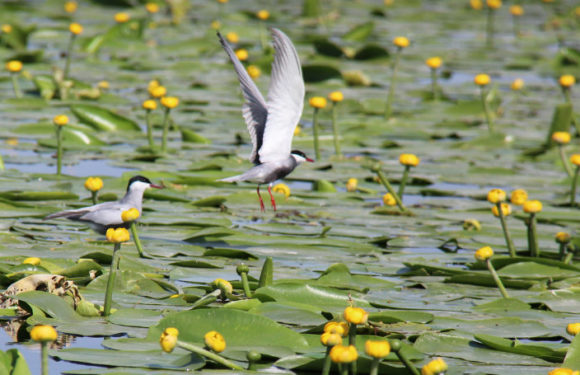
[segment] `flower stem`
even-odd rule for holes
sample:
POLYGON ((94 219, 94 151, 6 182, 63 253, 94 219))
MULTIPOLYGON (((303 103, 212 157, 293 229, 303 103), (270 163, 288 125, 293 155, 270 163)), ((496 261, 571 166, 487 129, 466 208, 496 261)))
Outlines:
POLYGON ((386 177, 380 169, 376 169, 375 172, 376 172, 379 179, 383 185, 391 194, 395 200, 397 205, 402 212, 405 212, 406 210, 399 196, 395 191, 391 185, 386 177))
POLYGON ((559 154, 563 165, 568 177, 572 177, 573 173, 572 173, 570 165, 568 163, 565 153, 564 148, 562 144, 558 144, 559 154))
POLYGON ((67 47, 67 51, 65 61, 65 65, 63 75, 63 80, 67 80, 68 78, 70 67, 71 55, 74 42, 76 35, 72 33, 71 32, 69 42, 67 47))
POLYGON ((220 289, 217 289, 199 299, 191 306, 190 310, 193 310, 200 307, 207 305, 216 301, 217 299, 222 293, 220 289))
POLYGON ((401 51, 401 49, 399 46, 395 54, 395 58, 392 67, 392 72, 391 81, 389 89, 388 94, 384 115, 385 119, 389 119, 392 114, 392 102, 394 98, 395 87, 396 81, 396 77, 398 70, 399 63, 401 51))
POLYGON ((369 370, 369 375, 378 375, 378 371, 380 359, 378 358, 373 358, 371 365, 370 372, 369 370))
POLYGON ((98 191, 91 191, 91 196, 93 204, 94 205, 96 205, 98 201, 97 197, 98 195, 98 191))
POLYGON ((432 90, 433 100, 438 101, 440 98, 438 87, 438 81, 437 70, 432 68, 431 71, 432 90))
POLYGON ((484 86, 480 86, 480 90, 482 103, 488 127, 489 132, 492 133, 493 131, 493 120, 492 116, 487 100, 487 93, 485 90, 484 86))
POLYGON ((150 149, 151 149, 152 152, 155 146, 153 136, 153 132, 151 120, 151 110, 146 110, 146 117, 147 136, 150 149))
POLYGON ((58 125, 56 125, 57 150, 57 175, 60 176, 62 171, 62 156, 63 152, 62 141, 62 126, 58 125))
POLYGON ((340 375, 348 375, 349 373, 349 368, 348 364, 340 363, 339 364, 339 369, 340 375))
POLYGON ((104 311, 103 315, 106 316, 110 315, 111 306, 112 302, 112 297, 116 275, 116 271, 119 259, 119 251, 121 247, 121 243, 115 243, 114 248, 110 271, 107 283, 105 297, 104 307, 104 311))
POLYGON ((12 73, 11 76, 13 87, 14 93, 16 98, 22 98, 22 94, 19 83, 18 78, 18 74, 16 73, 12 73))
POLYGON ((137 231, 137 225, 135 221, 133 221, 130 226, 131 234, 133 238, 140 257, 141 258, 151 259, 151 257, 145 254, 137 231))
POLYGON ((322 370, 321 375, 329 375, 332 362, 329 354, 331 349, 331 348, 329 345, 326 350, 326 354, 324 359, 323 366, 322 370))
POLYGON ((420 375, 419 371, 417 369, 408 359, 401 350, 399 350, 395 352, 398 358, 413 375, 420 375))
POLYGON ((501 207, 501 202, 497 202, 496 205, 498 212, 500 221, 508 249, 509 251, 510 257, 515 257, 516 253, 514 245, 507 227, 507 223, 501 207))
POLYGON ((163 124, 162 144, 161 151, 163 153, 165 153, 167 148, 167 142, 169 123, 169 117, 170 109, 166 108, 164 113, 163 124))
POLYGON ((412 166, 406 165, 402 176, 398 191, 398 195, 399 197, 403 197, 404 191, 408 179, 408 175, 411 167, 412 166))
POLYGON ((566 252, 567 244, 565 243, 560 243, 559 246, 559 260, 563 262, 566 257, 566 252))
POLYGON ((491 274, 499 290, 503 297, 504 298, 509 298, 509 296, 501 280, 493 266, 489 257, 486 261, 487 267, 491 274))
POLYGON ((335 152, 336 156, 340 157, 342 156, 339 139, 339 133, 337 121, 337 112, 336 108, 337 104, 333 102, 331 111, 334 140, 335 152))
POLYGON ((245 296, 248 298, 252 298, 252 295, 251 290, 249 285, 248 276, 246 272, 242 272, 241 275, 242 285, 244 292, 245 296))
POLYGON ((486 29, 486 46, 489 48, 493 48, 494 44, 494 12, 491 8, 488 8, 487 18, 486 29))
MULTIPOLYGON (((356 332, 357 328, 356 324, 352 323, 349 323, 349 333, 348 331, 349 345, 356 346, 356 332)), ((352 375, 356 375, 357 373, 357 365, 356 361, 354 361, 349 364, 349 366, 345 366, 346 369, 346 367, 350 367, 350 374, 352 375)))
POLYGON ((528 225, 528 245, 530 256, 539 257, 539 252, 537 240, 536 227, 536 218, 534 213, 531 213, 527 223, 528 225))
POLYGON ((41 374, 44 375, 49 375, 48 360, 48 350, 47 345, 48 347, 48 342, 44 341, 42 342, 41 343, 41 374))
POLYGON ((574 253, 572 252, 568 252, 565 257, 563 261, 566 264, 571 264, 571 260, 573 259, 574 255, 574 253))
POLYGON ((313 121, 313 133, 314 141, 315 157, 317 161, 321 158, 320 153, 319 144, 319 140, 318 135, 319 137, 318 118, 318 114, 319 110, 318 108, 314 108, 313 121))
POLYGON ((578 176, 580 172, 580 166, 577 166, 574 172, 574 174, 572 180, 571 190, 570 195, 571 193, 570 200, 570 205, 571 207, 575 207, 576 192, 578 176))
POLYGON ((224 366, 234 370, 243 371, 244 369, 236 364, 222 357, 215 353, 209 351, 193 344, 185 342, 178 340, 177 342, 177 346, 212 360, 224 366))

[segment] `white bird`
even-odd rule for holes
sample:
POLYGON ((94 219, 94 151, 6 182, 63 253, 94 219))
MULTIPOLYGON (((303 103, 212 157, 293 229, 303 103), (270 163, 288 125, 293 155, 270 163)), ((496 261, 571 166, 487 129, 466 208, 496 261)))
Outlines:
POLYGON ((151 188, 164 188, 161 186, 153 184, 150 180, 142 176, 134 176, 129 180, 125 196, 119 201, 103 203, 78 209, 62 211, 46 216, 44 220, 64 217, 70 220, 87 223, 93 230, 101 234, 105 234, 108 228, 129 227, 130 223, 125 223, 122 219, 122 212, 135 207, 141 215, 143 195, 146 189, 151 188))
POLYGON ((298 165, 306 161, 313 162, 303 152, 291 149, 293 134, 302 114, 305 90, 300 61, 297 53, 290 39, 279 29, 271 29, 275 54, 272 70, 267 102, 263 97, 259 90, 234 52, 218 31, 217 36, 233 64, 239 80, 245 100, 242 111, 253 146, 250 161, 256 165, 243 174, 219 180, 226 182, 248 181, 258 183, 257 192, 260 201, 261 211, 265 210, 259 189, 261 184, 267 183, 272 205, 275 212, 276 204, 271 192, 271 183, 290 174, 298 165))

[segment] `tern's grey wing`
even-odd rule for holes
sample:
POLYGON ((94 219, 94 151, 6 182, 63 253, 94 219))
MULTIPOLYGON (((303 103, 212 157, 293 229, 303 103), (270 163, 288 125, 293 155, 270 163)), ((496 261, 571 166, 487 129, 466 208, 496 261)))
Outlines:
POLYGON ((262 146, 259 150, 259 155, 261 163, 277 161, 287 158, 290 154, 293 134, 302 114, 305 90, 300 61, 297 53, 291 41, 284 33, 277 29, 272 29, 273 43, 275 51, 275 56, 273 64, 267 102, 268 111, 262 146))
POLYGON ((250 161, 256 164, 260 163, 258 151, 262 145, 262 141, 268 112, 264 98, 255 84, 231 48, 219 32, 217 34, 223 47, 233 64, 239 80, 245 100, 242 111, 253 146, 252 153, 250 157, 250 161))
POLYGON ((82 215, 74 218, 74 220, 82 221, 86 221, 94 223, 105 226, 112 226, 119 225, 123 224, 122 216, 122 212, 128 210, 133 207, 129 205, 124 205, 117 202, 106 202, 110 204, 99 207, 99 209, 93 210, 82 215))

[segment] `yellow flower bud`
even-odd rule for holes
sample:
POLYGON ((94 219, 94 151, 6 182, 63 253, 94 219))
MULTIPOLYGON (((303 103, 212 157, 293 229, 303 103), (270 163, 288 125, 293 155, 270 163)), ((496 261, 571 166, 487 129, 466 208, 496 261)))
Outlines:
POLYGON ((500 0, 486 0, 486 4, 489 8, 494 9, 499 9, 502 5, 502 1, 500 0))
POLYGON ((157 107, 157 102, 154 100, 148 99, 150 100, 145 100, 142 104, 143 109, 150 111, 155 110, 157 107))
MULTIPOLYGON (((559 232, 555 235, 555 239, 557 243, 565 244, 570 242, 571 238, 570 234, 565 232, 559 232)), ((579 324, 580 324, 580 323, 576 323, 579 324)))
POLYGON ((371 357, 376 358, 382 358, 386 357, 390 353, 391 349, 389 342, 384 340, 379 341, 367 340, 365 344, 365 353, 371 357))
POLYGON ((569 323, 566 328, 566 332, 571 335, 577 335, 579 332, 580 334, 580 323, 569 323))
POLYGON ((145 6, 146 11, 151 14, 158 13, 159 11, 159 5, 155 3, 146 3, 145 6))
POLYGON ((345 322, 340 322, 333 321, 326 323, 324 327, 324 332, 335 333, 336 333, 344 337, 348 334, 349 327, 347 323, 345 322))
POLYGON ((6 70, 7 70, 12 73, 16 73, 21 71, 23 67, 23 65, 21 61, 15 60, 10 60, 12 61, 8 61, 5 65, 6 70))
POLYGON ((97 85, 99 89, 100 89, 104 90, 109 89, 110 86, 108 81, 102 80, 104 81, 99 81, 97 85))
POLYGON ((480 261, 484 261, 492 257, 493 255, 493 250, 492 248, 488 246, 484 246, 477 250, 474 255, 476 259, 480 261))
MULTIPOLYGON (((504 217, 509 216, 512 212, 511 206, 507 203, 501 203, 501 210, 502 214, 504 217)), ((499 217, 499 213, 498 209, 496 205, 494 205, 491 210, 494 216, 499 217)))
POLYGON ((515 205, 519 206, 523 205, 526 200, 527 200, 528 196, 527 192, 523 189, 517 189, 513 191, 512 191, 510 199, 511 203, 515 205))
POLYGON ((420 160, 416 155, 407 153, 406 155, 405 153, 400 155, 399 160, 400 164, 406 166, 410 166, 414 167, 418 165, 420 161, 420 160))
POLYGON ((358 357, 357 349, 353 345, 345 346, 340 344, 333 347, 330 352, 329 355, 332 361, 336 363, 350 363, 356 361, 358 357))
POLYGON ((343 314, 346 321, 353 324, 364 324, 367 322, 368 318, 368 314, 364 309, 350 306, 346 308, 345 309, 343 314))
POLYGON ((2 27, 1 25, 0 29, 3 33, 7 33, 7 34, 12 32, 12 26, 9 24, 2 24, 2 27))
POLYGON ((404 48, 408 47, 410 43, 408 39, 408 38, 400 36, 393 38, 393 44, 398 47, 400 48, 404 48))
POLYGON ((321 335, 320 340, 323 346, 333 346, 342 344, 342 338, 340 334, 331 332, 325 332, 321 335))
POLYGON ((580 166, 580 154, 574 154, 570 156, 570 162, 575 165, 578 166, 580 166))
POLYGON ((436 69, 439 68, 442 64, 442 59, 439 57, 431 57, 426 60, 426 65, 432 69, 436 69))
POLYGON ((559 80, 559 84, 563 87, 565 88, 569 88, 575 84, 575 77, 571 75, 567 74, 568 75, 562 75, 559 80))
POLYGON ((127 13, 123 12, 119 12, 114 15, 114 20, 118 23, 125 23, 129 21, 130 19, 130 15, 127 13))
POLYGON ((247 67, 247 71, 251 78, 255 79, 259 78, 261 74, 261 69, 254 65, 250 65, 247 67))
POLYGON ((101 190, 103 187, 103 182, 101 178, 97 177, 88 177, 85 181, 84 186, 88 191, 95 192, 101 190))
POLYGON ((386 193, 383 197, 383 204, 387 206, 394 206, 397 204, 395 199, 393 195, 390 193, 386 193))
POLYGON ((214 286, 214 288, 219 289, 231 294, 233 292, 233 288, 232 284, 228 281, 224 279, 220 278, 216 278, 212 283, 212 286, 214 286))
POLYGON ((436 358, 425 365, 423 366, 421 371, 421 375, 438 375, 447 371, 448 367, 444 360, 441 358, 436 358))
POLYGON ((40 264, 41 260, 40 258, 36 257, 28 257, 22 261, 22 264, 26 264, 35 265, 35 266, 40 264))
POLYGON ((78 5, 75 1, 67 1, 66 3, 65 1, 64 8, 65 12, 69 13, 73 13, 77 11, 78 5))
POLYGON ((482 0, 470 0, 470 6, 475 10, 480 10, 484 7, 483 6, 482 0))
POLYGON ((510 13, 514 16, 521 16, 524 14, 524 10, 522 6, 518 5, 512 5, 510 8, 510 13))
POLYGON ((130 236, 129 231, 125 228, 119 227, 121 228, 109 228, 106 232, 106 237, 109 242, 115 243, 119 243, 126 242, 130 240, 130 236))
POLYGON ((155 98, 160 98, 165 96, 167 92, 167 91, 165 87, 160 85, 156 86, 154 85, 150 85, 150 87, 148 90, 150 95, 155 98))
POLYGON ((179 99, 176 97, 162 97, 161 100, 161 104, 165 107, 169 109, 172 109, 178 106, 179 102, 179 99))
POLYGON ((354 192, 357 190, 358 180, 355 178, 349 178, 347 181, 346 186, 346 190, 349 192, 354 192))
POLYGON ((492 189, 488 192, 487 199, 490 203, 496 204, 496 203, 505 201, 506 199, 506 194, 504 190, 495 188, 497 189, 492 189))
POLYGON ((262 9, 256 13, 257 18, 261 20, 267 20, 270 16, 270 15, 269 11, 262 9))
POLYGON ((72 34, 77 35, 81 34, 83 30, 83 26, 78 23, 71 23, 69 26, 69 30, 72 34))
POLYGON ((524 212, 529 213, 536 213, 541 212, 542 208, 542 204, 540 201, 536 200, 529 200, 524 203, 523 208, 524 212))
POLYGON ((490 79, 489 75, 485 74, 479 74, 474 77, 474 81, 476 85, 480 86, 484 86, 489 84, 490 83, 490 79))
POLYGON ((121 217, 124 223, 125 222, 129 222, 137 220, 140 216, 140 213, 138 209, 134 208, 129 208, 131 209, 122 212, 121 217))
POLYGON ((226 343, 224 338, 221 334, 216 331, 208 331, 204 336, 204 341, 206 346, 212 350, 218 353, 223 351, 226 347, 226 343))
POLYGON ((248 59, 249 55, 247 50, 245 49, 239 49, 235 51, 235 54, 240 61, 245 61, 248 59))
POLYGON ((284 194, 287 199, 290 196, 291 192, 290 188, 285 184, 281 183, 277 184, 271 189, 276 193, 279 193, 284 194))
POLYGON ((559 144, 566 144, 570 142, 571 138, 570 133, 569 133, 565 131, 560 131, 552 133, 551 139, 555 142, 559 144))
POLYGON ((35 325, 30 332, 30 336, 33 341, 40 342, 51 342, 57 339, 58 335, 55 329, 50 325, 35 325))
POLYGON ((338 91, 333 91, 335 92, 331 92, 328 96, 329 100, 335 103, 343 101, 344 97, 342 92, 338 91))
POLYGON ((233 44, 238 43, 239 41, 239 37, 237 33, 235 32, 228 32, 226 35, 226 37, 227 41, 233 44))
POLYGON ((53 118, 53 122, 54 124, 59 126, 63 126, 67 125, 69 121, 68 116, 64 115, 58 115, 53 118))
POLYGON ((524 87, 525 83, 523 79, 519 78, 518 78, 514 80, 513 80, 510 86, 510 88, 514 91, 518 91, 522 89, 524 87))
POLYGON ((177 328, 169 327, 163 331, 160 337, 160 345, 162 348, 162 350, 169 353, 173 351, 177 343, 179 332, 177 328))
POLYGON ((316 96, 309 99, 309 103, 311 107, 319 109, 322 109, 326 107, 327 103, 326 99, 324 97, 316 96))

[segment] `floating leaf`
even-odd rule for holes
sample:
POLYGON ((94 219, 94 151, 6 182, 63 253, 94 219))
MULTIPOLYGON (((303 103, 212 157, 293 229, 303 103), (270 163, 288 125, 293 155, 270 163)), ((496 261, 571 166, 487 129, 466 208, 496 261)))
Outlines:
POLYGON ((79 121, 92 127, 97 130, 108 131, 123 131, 140 130, 139 126, 134 121, 113 112, 107 109, 91 105, 77 104, 70 107, 70 108, 73 113, 78 119, 79 121))
POLYGON ((354 27, 341 37, 348 41, 358 41, 358 42, 366 40, 372 33, 374 29, 374 22, 371 21, 358 25, 354 27))

